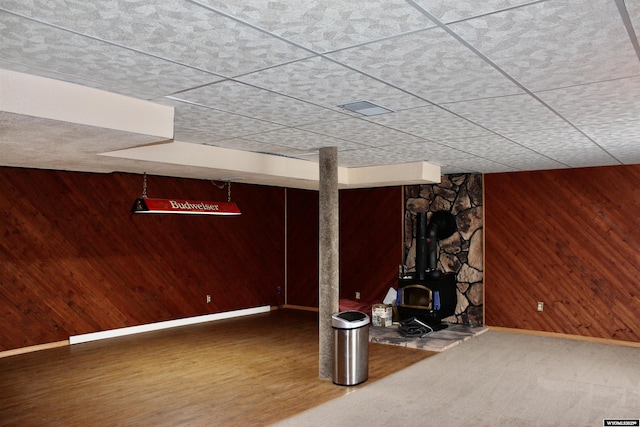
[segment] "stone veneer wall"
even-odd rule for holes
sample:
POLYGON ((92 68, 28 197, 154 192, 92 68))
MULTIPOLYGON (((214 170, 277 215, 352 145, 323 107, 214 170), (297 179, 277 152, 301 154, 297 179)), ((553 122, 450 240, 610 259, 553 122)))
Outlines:
POLYGON ((415 271, 416 233, 416 212, 426 212, 429 220, 430 213, 442 210, 450 211, 456 219, 458 230, 450 237, 438 242, 439 253, 438 269, 444 272, 455 272, 457 280, 457 304, 455 315, 442 320, 451 323, 458 323, 472 325, 483 325, 483 292, 484 288, 483 277, 483 220, 482 175, 478 174, 443 175, 441 184, 405 186, 404 247, 404 260, 406 271, 415 271))

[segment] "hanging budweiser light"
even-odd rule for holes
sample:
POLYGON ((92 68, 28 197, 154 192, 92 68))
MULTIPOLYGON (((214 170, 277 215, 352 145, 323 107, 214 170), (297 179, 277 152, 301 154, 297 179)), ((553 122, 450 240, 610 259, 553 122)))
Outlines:
POLYGON ((141 197, 136 199, 131 209, 131 213, 140 214, 182 214, 205 215, 220 215, 225 216, 242 215, 237 205, 231 201, 231 191, 230 182, 226 183, 228 190, 228 202, 223 202, 201 201, 181 199, 176 198, 172 199, 148 198, 146 194, 147 185, 146 174, 144 176, 143 193, 141 197))
POLYGON ((159 213, 192 214, 215 215, 242 215, 236 204, 232 202, 220 202, 198 201, 179 199, 140 198, 139 198, 135 200, 131 213, 148 213, 146 214, 159 213))

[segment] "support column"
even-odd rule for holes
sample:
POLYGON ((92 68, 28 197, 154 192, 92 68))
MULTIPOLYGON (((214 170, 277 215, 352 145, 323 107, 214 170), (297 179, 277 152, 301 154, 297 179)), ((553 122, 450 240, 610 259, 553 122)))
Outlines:
POLYGON ((325 379, 331 379, 333 368, 333 332, 331 324, 331 316, 339 310, 339 203, 338 182, 337 147, 326 147, 320 149, 319 168, 319 377, 325 379))

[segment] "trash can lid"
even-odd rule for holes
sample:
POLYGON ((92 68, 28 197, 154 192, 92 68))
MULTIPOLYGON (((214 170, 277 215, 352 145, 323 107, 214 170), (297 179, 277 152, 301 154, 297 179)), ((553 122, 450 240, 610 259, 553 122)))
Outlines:
POLYGON ((332 326, 336 328, 343 329, 353 329, 361 327, 366 325, 370 322, 369 316, 365 313, 358 311, 350 310, 336 313, 332 315, 332 326))

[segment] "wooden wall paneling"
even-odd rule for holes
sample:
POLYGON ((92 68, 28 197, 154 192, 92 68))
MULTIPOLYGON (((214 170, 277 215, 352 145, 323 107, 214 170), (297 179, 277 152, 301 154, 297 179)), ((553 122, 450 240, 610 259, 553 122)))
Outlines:
POLYGON ((403 250, 402 246, 403 209, 402 187, 384 187, 380 188, 349 190, 341 190, 340 195, 340 298, 355 299, 355 292, 360 292, 362 301, 373 303, 381 303, 390 287, 397 287, 399 265, 402 263, 403 250))
MULTIPOLYGON (((381 302, 390 287, 397 285, 398 266, 402 261, 402 187, 368 189, 340 190, 340 298, 354 299, 356 291, 361 292, 362 302, 381 302)), ((318 193, 314 191, 287 189, 288 221, 287 233, 288 267, 288 304, 318 308, 318 193)))
POLYGON ((635 214, 640 208, 640 194, 637 189, 640 176, 640 166, 621 166, 596 168, 485 175, 486 273, 485 296, 487 325, 492 325, 629 341, 640 341, 640 331, 636 325, 640 312, 640 285, 637 278, 640 273, 640 231, 635 214), (543 312, 534 311, 537 300, 545 303, 543 312))
POLYGON ((317 191, 293 189, 287 189, 287 304, 308 307, 319 307, 319 196, 317 191))
MULTIPOLYGON (((3 326, 0 330, 0 351, 62 340, 72 335, 268 304, 274 301, 276 288, 284 284, 284 189, 232 183, 232 197, 244 214, 239 217, 210 217, 167 215, 131 215, 129 211, 134 199, 142 193, 142 176, 126 174, 95 174, 10 168, 0 168, 0 225, 3 233, 0 243, 0 300, 3 326), (212 304, 206 304, 205 294, 212 294, 212 304)), ((150 176, 147 181, 149 197, 180 197, 199 200, 226 200, 227 188, 219 189, 207 181, 150 176)))

